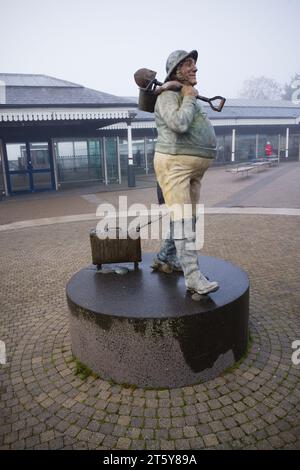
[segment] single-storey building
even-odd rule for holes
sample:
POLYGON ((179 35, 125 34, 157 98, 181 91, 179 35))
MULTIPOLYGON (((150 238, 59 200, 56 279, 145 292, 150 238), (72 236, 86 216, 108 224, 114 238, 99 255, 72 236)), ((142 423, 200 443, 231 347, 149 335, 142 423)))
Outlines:
MULTIPOLYGON (((131 134, 130 124, 138 106, 131 100, 86 88, 77 84, 42 75, 10 74, 0 74, 1 91, 0 96, 0 146, 2 175, 1 182, 3 191, 7 194, 54 189, 83 182, 102 181, 108 182, 120 170, 114 167, 117 153, 118 140, 110 136, 106 139, 99 136, 99 129, 122 121, 127 129, 126 138, 130 142, 131 134)), ((117 167, 120 162, 116 162, 117 167)))
MULTIPOLYGON (((121 182, 128 177, 128 170, 134 169, 136 174, 153 172, 153 160, 156 135, 154 115, 137 110, 137 98, 119 97, 84 87, 78 84, 42 75, 12 74, 0 74, 0 191, 7 195, 19 193, 61 189, 76 185, 85 185, 97 182, 107 184, 121 182)), ((228 99, 221 113, 215 112, 204 102, 203 107, 215 128, 218 144, 218 149, 215 164, 222 164, 247 161, 264 156, 264 149, 267 141, 271 142, 273 153, 285 161, 300 160, 300 106, 286 101, 266 101, 262 102, 234 99, 228 99)))

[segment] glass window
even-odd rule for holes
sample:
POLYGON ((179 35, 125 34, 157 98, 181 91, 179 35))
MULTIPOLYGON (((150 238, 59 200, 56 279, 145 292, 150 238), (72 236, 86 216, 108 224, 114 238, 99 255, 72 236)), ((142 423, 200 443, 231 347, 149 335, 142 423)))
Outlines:
POLYGON ((119 138, 119 147, 120 155, 121 171, 121 175, 123 176, 127 176, 128 170, 127 171, 128 163, 128 148, 127 139, 125 139, 119 138))
POLYGON ((135 173, 138 174, 145 173, 146 166, 145 157, 145 148, 144 139, 140 139, 142 140, 135 140, 132 142, 133 152, 133 160, 135 167, 135 173))
POLYGON ((290 134, 289 143, 289 158, 293 159, 294 160, 298 160, 298 158, 300 162, 300 134, 290 134))
POLYGON ((86 157, 87 155, 87 141, 74 141, 74 154, 77 156, 82 157, 86 157))
POLYGON ((69 156, 73 154, 73 143, 71 142, 57 142, 57 152, 60 157, 69 156))
MULTIPOLYGON (((133 151, 133 160, 135 167, 135 173, 138 174, 153 173, 154 171, 153 163, 156 139, 151 139, 143 137, 139 139, 134 139, 132 143, 133 151), (145 141, 146 143, 146 156, 145 153, 145 141)), ((121 173, 123 176, 127 176, 128 158, 128 146, 127 139, 120 138, 119 143, 121 166, 121 173)))
POLYGON ((34 173, 32 174, 33 182, 33 186, 35 190, 52 188, 51 187, 52 184, 51 179, 51 173, 49 172, 45 172, 40 173, 34 173))
POLYGON ((10 173, 10 180, 11 188, 12 192, 21 191, 26 191, 30 190, 30 182, 28 173, 18 174, 17 172, 16 174, 12 173, 11 175, 10 173))
POLYGON ((105 139, 106 153, 105 151, 106 155, 107 175, 108 181, 114 182, 119 180, 118 166, 117 143, 117 138, 115 137, 106 137, 105 139))
POLYGON ((50 157, 49 152, 48 145, 47 141, 42 143, 30 143, 30 158, 33 170, 34 169, 49 169, 50 167, 50 157))
POLYGON ((103 155, 101 141, 98 139, 89 139, 81 140, 63 141, 56 140, 54 143, 54 147, 56 150, 56 156, 58 180, 61 183, 74 183, 98 181, 103 181, 103 155))
POLYGON ((221 162, 219 163, 226 162, 230 162, 231 160, 231 154, 232 138, 231 134, 222 134, 220 135, 216 135, 217 141, 217 147, 216 162, 221 162))
POLYGON ((3 162, 2 147, 1 140, 0 143, 0 198, 2 193, 3 195, 5 192, 4 180, 3 167, 3 162))
POLYGON ((89 139, 87 143, 87 151, 88 155, 87 158, 88 159, 89 177, 90 179, 103 181, 103 158, 102 145, 100 139, 89 139))
POLYGON ((235 160, 238 161, 245 161, 254 160, 256 157, 256 134, 245 134, 243 135, 236 133, 235 150, 235 160))
POLYGON ((18 144, 6 144, 7 157, 8 161, 8 167, 10 171, 27 171, 27 158, 26 145, 25 143, 22 143, 18 144))

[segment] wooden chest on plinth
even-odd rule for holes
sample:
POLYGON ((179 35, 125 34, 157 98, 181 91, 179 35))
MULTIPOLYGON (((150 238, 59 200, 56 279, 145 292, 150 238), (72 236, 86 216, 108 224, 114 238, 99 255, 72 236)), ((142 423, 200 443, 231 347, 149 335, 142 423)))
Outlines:
POLYGON ((91 230, 90 234, 90 238, 93 264, 97 265, 97 269, 101 269, 102 264, 119 263, 133 262, 136 268, 142 259, 141 254, 141 246, 140 233, 135 231, 133 239, 128 232, 124 233, 121 229, 115 228, 117 229, 108 229, 103 232, 97 232, 96 229, 91 230))

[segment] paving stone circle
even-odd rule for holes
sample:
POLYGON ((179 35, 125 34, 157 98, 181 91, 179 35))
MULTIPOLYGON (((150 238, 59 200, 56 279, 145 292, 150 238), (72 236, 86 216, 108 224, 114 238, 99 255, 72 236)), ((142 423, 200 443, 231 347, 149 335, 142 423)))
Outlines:
MULTIPOLYGON (((75 374, 75 363, 71 353, 65 286, 70 277, 81 268, 90 263, 89 231, 92 226, 90 222, 70 223, 2 232, 0 238, 2 264, 1 275, 1 340, 5 342, 7 350, 7 365, 1 365, 1 412, 0 441, 2 449, 162 449, 166 450, 195 449, 300 449, 300 390, 299 386, 300 368, 292 363, 292 341, 300 339, 299 298, 299 275, 300 255, 299 224, 297 217, 279 216, 206 215, 204 254, 220 257, 239 265, 248 272, 251 284, 250 299, 250 325, 252 342, 248 356, 243 362, 214 380, 183 388, 154 390, 117 385, 90 375, 84 379, 75 374)), ((158 250, 159 242, 144 241, 143 250, 150 251, 158 250)))

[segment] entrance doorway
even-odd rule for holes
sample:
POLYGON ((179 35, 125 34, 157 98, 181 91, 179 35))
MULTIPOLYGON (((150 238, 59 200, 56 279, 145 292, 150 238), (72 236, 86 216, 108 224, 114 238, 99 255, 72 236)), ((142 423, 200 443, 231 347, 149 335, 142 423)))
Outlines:
POLYGON ((23 142, 21 143, 7 143, 5 150, 8 190, 10 194, 14 194, 24 192, 32 192, 55 189, 53 162, 51 157, 50 146, 50 142, 23 142))

